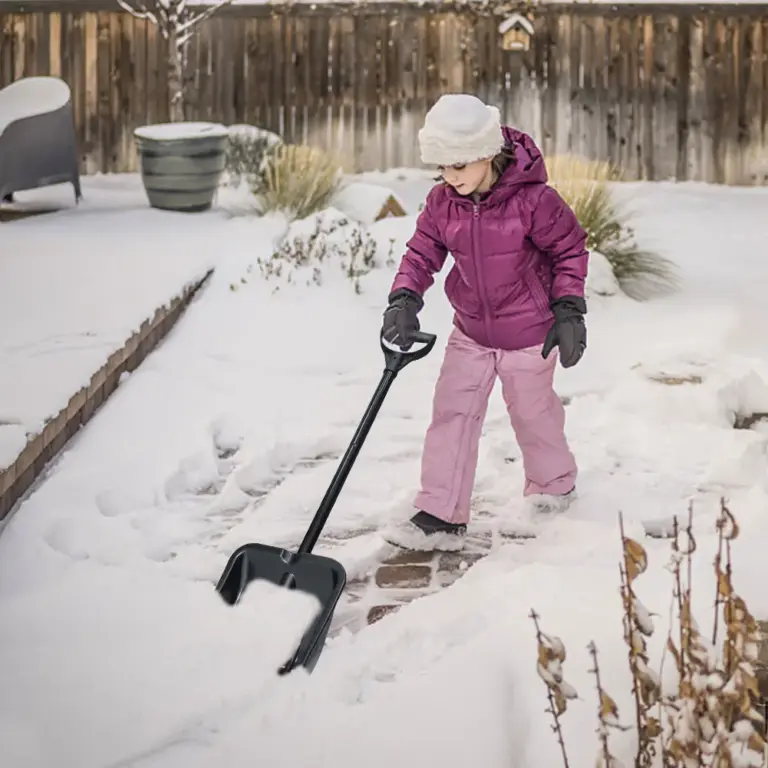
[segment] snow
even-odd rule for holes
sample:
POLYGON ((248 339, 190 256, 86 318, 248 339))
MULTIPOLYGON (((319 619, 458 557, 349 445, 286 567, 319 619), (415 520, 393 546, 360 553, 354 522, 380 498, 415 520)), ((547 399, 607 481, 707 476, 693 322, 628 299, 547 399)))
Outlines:
MULTIPOLYGON (((609 4, 613 7, 651 5, 657 4, 666 5, 688 5, 693 4, 698 6, 754 4, 754 0, 731 0, 727 3, 720 2, 720 0, 677 0, 671 3, 667 0, 639 0, 627 3, 617 3, 613 0, 539 0, 539 4, 546 5, 568 5, 593 4, 597 3, 604 4, 609 4)), ((260 5, 269 5, 277 7, 289 4, 288 0, 232 0, 231 5, 237 6, 260 5)), ((350 3, 343 3, 336 0, 320 0, 319 4, 330 3, 337 5, 357 5, 362 4, 362 0, 357 0, 350 3)), ((200 0, 194 5, 202 5, 219 4, 222 0, 200 0)), ((316 0, 291 0, 291 4, 318 4, 316 0)), ((366 0, 366 3, 390 2, 392 0, 366 0)), ((404 0, 404 2, 422 4, 423 0, 404 0)), ((31 2, 38 2, 41 0, 31 0, 31 2)), ((476 5, 468 2, 467 5, 476 5)), ((441 4, 437 0, 436 5, 441 4)), ((461 6, 460 0, 457 4, 461 6)))
POLYGON ((193 139, 197 138, 224 137, 229 135, 229 128, 217 123, 197 122, 180 122, 176 123, 166 123, 141 126, 135 129, 134 135, 139 138, 161 141, 193 139))
MULTIPOLYGON (((628 3, 617 3, 613 0, 540 0, 539 5, 570 5, 593 4, 608 4, 614 7, 630 6, 635 5, 639 6, 656 4, 665 5, 695 5, 699 6, 720 5, 725 4, 716 0, 677 0, 671 3, 667 0, 638 0, 628 3)), ((267 5, 280 6, 288 4, 287 0, 279 0, 275 3, 268 0, 234 0, 231 4, 236 6, 259 5, 267 5)), ((754 0, 731 0, 728 4, 736 5, 745 4, 754 4, 754 0)), ((295 0, 295 4, 305 3, 316 4, 316 0, 295 0)), ((217 3, 221 0, 201 0, 200 5, 217 3)), ((366 0, 367 3, 388 2, 391 0, 366 0)), ((408 3, 422 4, 422 0, 403 0, 408 3)), ((333 0, 320 0, 320 5, 324 2, 333 2, 340 5, 344 5, 333 0)), ((350 4, 361 4, 363 0, 359 0, 350 4)), ((468 2, 467 5, 476 5, 468 2)), ((460 7, 462 2, 457 2, 460 7)), ((439 6, 439 0, 435 4, 439 6)))
POLYGON ((227 127, 229 136, 233 138, 249 139, 252 140, 265 139, 270 147, 283 142, 283 140, 278 134, 256 126, 248 124, 233 124, 227 127))
POLYGON ((398 199, 394 192, 379 184, 368 183, 356 181, 351 181, 343 184, 334 197, 332 201, 333 206, 360 223, 372 225, 391 197, 405 210, 404 202, 398 199))
POLYGON ((65 81, 55 77, 45 77, 41 76, 22 78, 12 83, 4 88, 0 89, 0 136, 11 123, 22 119, 54 111, 66 105, 70 98, 70 90, 65 81))
MULTIPOLYGON (((46 424, 133 333, 161 307, 205 275, 215 265, 219 254, 221 226, 227 223, 222 211, 200 216, 168 216, 149 208, 138 177, 130 177, 121 184, 107 178, 84 179, 84 200, 78 208, 2 225, 3 249, 0 260, 0 469, 11 465, 30 438, 39 433, 46 424), (183 226, 186 236, 179 240, 179 228, 183 226), (134 237, 125 237, 123 233, 134 229, 134 237)), ((17 193, 19 210, 63 208, 61 199, 71 199, 60 185, 33 193, 17 193)))
POLYGON ((533 35, 535 32, 535 28, 529 19, 525 16, 516 13, 506 18, 498 25, 498 32, 503 35, 504 33, 518 25, 522 27, 529 35, 533 35))
MULTIPOLYGON (((273 675, 310 612, 310 605, 274 605, 257 593, 235 608, 224 607, 213 589, 230 554, 247 540, 296 547, 382 373, 377 330, 394 267, 385 263, 393 239, 396 254, 412 232, 426 177, 407 171, 364 177, 395 190, 408 206, 408 217, 384 219, 366 230, 378 242, 377 267, 354 282, 345 275, 346 252, 339 245, 315 274, 312 265, 262 277, 257 259, 268 260, 282 236, 307 237, 315 221, 286 223, 280 218, 208 216, 179 228, 171 214, 158 214, 151 231, 181 249, 206 238, 217 243, 216 273, 167 341, 124 383, 20 508, 0 537, 0 735, 0 763, 26 768, 251 766, 256 759, 277 766, 318 765, 389 767, 394 764, 521 768, 561 764, 546 708, 546 689, 536 673, 536 635, 528 613, 535 607, 543 631, 561 638, 567 649, 564 676, 579 694, 561 720, 572 766, 594 765, 596 696, 587 643, 595 641, 604 688, 617 702, 622 723, 634 724, 618 593, 619 510, 628 534, 644 542, 650 565, 635 586, 657 629, 649 644, 652 669, 658 671, 666 635, 671 585, 668 542, 643 539, 642 526, 684 514, 693 499, 696 540, 693 599, 698 622, 708 633, 713 595, 714 522, 720 495, 725 494, 742 530, 733 545, 735 586, 758 618, 768 613, 763 585, 768 438, 761 430, 732 429, 734 413, 766 406, 768 350, 760 322, 768 265, 761 257, 768 190, 723 188, 694 184, 627 184, 617 191, 635 210, 638 238, 678 262, 684 283, 679 294, 641 304, 614 292, 599 258, 590 279, 589 346, 582 364, 557 373, 557 389, 567 401, 567 430, 581 468, 579 498, 565 515, 535 523, 522 517, 520 456, 498 391, 491 401, 480 453, 475 503, 491 517, 475 517, 472 528, 534 528, 537 539, 498 547, 449 588, 418 600, 360 632, 343 631, 329 642, 314 674, 273 675)), ((343 562, 350 580, 362 575, 388 551, 376 532, 405 514, 418 481, 420 451, 451 316, 441 288, 447 267, 428 296, 421 328, 439 335, 435 352, 404 370, 394 385, 327 525, 328 538, 315 551, 343 562)), ((148 244, 139 224, 148 212, 127 206, 101 211, 119 248, 139 250, 148 244)), ((632 764, 632 731, 611 737, 616 755, 632 764)), ((88 242, 93 232, 73 229, 69 243, 88 242)), ((25 234, 50 225, 32 218, 25 234)), ((338 223, 339 212, 327 212, 322 225, 338 223)), ((353 610, 343 598, 337 616, 353 610)))
POLYGON ((599 252, 593 251, 590 255, 589 270, 586 294, 588 298, 595 296, 614 296, 621 292, 620 288, 609 261, 599 252))

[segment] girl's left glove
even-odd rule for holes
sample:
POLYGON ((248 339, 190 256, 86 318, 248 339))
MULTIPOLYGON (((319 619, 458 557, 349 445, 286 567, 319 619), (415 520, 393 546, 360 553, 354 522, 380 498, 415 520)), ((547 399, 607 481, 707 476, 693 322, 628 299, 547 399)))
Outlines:
POLYGON ((586 303, 583 298, 574 296, 567 296, 556 300, 550 305, 555 317, 555 321, 546 336, 541 353, 542 357, 546 359, 554 347, 558 345, 561 364, 565 369, 577 364, 583 355, 587 345, 587 336, 585 323, 583 317, 586 313, 586 303))

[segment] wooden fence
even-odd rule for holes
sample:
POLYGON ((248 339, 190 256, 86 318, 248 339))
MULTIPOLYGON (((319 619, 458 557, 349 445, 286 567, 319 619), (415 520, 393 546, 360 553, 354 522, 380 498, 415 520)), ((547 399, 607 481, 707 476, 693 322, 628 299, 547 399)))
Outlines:
MULTIPOLYGON (((530 132, 548 154, 571 152, 620 164, 630 178, 695 180, 734 184, 768 184, 768 5, 546 5, 535 8, 535 31, 529 51, 503 51, 498 26, 504 15, 470 6, 377 3, 364 5, 237 6, 223 9, 202 27, 189 52, 190 101, 187 119, 256 124, 282 134, 288 141, 311 143, 341 152, 356 171, 419 165, 416 135, 428 106, 443 92, 465 90, 499 105, 507 120, 530 132)), ((124 13, 111 0, 32 0, 26 3, 0 0, 0 87, 24 75, 59 74, 71 85, 84 172, 124 172, 138 169, 132 134, 135 126, 168 119, 164 43, 152 25, 124 13)))

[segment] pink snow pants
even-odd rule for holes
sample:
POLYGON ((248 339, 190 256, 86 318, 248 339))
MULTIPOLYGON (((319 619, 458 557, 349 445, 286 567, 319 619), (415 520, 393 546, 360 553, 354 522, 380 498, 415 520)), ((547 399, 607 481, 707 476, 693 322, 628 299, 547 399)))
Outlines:
POLYGON ((435 389, 432 420, 426 434, 422 460, 421 489, 414 502, 415 507, 446 521, 467 524, 470 516, 470 503, 477 465, 479 442, 490 396, 498 375, 502 386, 502 393, 516 438, 521 450, 525 475, 524 496, 543 493, 557 495, 568 493, 575 485, 577 467, 564 433, 565 415, 563 405, 553 389, 554 370, 558 358, 556 348, 546 361, 541 356, 541 346, 515 351, 497 350, 481 347, 455 327, 448 340, 445 356, 435 389))

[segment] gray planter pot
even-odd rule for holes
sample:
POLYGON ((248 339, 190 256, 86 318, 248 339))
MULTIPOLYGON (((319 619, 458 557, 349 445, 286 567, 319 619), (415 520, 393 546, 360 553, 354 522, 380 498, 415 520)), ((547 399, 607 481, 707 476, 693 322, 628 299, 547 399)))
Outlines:
POLYGON ((225 166, 228 131, 223 125, 212 123, 167 123, 138 127, 134 133, 141 164, 142 181, 151 206, 158 209, 182 212, 200 212, 210 209, 225 166))

